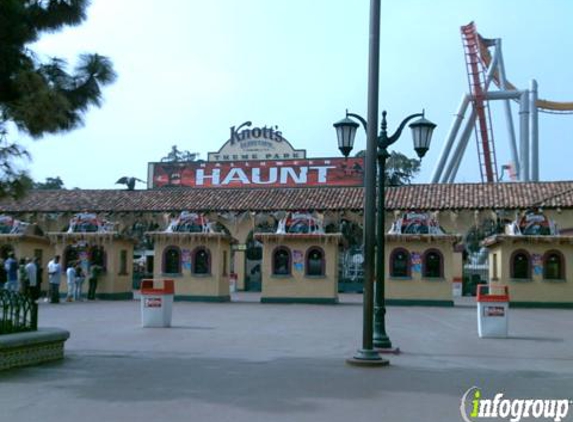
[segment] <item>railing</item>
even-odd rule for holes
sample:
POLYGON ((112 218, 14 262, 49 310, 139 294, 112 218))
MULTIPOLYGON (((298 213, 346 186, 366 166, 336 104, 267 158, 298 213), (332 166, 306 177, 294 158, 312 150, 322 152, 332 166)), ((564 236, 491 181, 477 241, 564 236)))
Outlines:
POLYGON ((29 331, 36 331, 38 319, 38 305, 29 297, 19 293, 5 290, 0 290, 0 335, 29 331))

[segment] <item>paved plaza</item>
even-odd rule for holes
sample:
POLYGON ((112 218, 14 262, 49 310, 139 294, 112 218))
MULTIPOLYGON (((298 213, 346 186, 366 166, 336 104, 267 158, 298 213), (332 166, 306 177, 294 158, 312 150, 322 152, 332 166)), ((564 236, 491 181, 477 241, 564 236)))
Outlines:
MULTIPOLYGON (((509 398, 573 398, 573 311, 567 310, 510 309, 510 339, 478 339, 476 325, 476 309, 470 304, 455 308, 389 307, 387 317, 388 333, 402 354, 388 356, 392 365, 382 368, 349 367, 345 362, 361 344, 362 310, 360 294, 342 295, 340 305, 259 304, 257 294, 237 293, 233 302, 224 304, 180 302, 173 304, 173 328, 141 328, 140 303, 136 301, 40 304, 40 327, 58 327, 70 330, 71 336, 66 345, 66 357, 62 362, 0 372, 0 421, 82 422, 177 421, 355 421, 461 421, 460 407, 462 395, 473 386, 479 387, 484 397, 502 393, 509 398)), ((573 421, 573 408, 566 419, 573 421)))

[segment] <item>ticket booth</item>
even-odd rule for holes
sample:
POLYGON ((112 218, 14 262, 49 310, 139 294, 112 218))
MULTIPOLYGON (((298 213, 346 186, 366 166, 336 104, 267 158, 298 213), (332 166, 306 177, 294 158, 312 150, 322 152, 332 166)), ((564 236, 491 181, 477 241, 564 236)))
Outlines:
POLYGON ((46 261, 46 257, 49 257, 52 249, 49 240, 35 224, 29 224, 12 218, 8 216, 0 216, 0 258, 2 261, 6 259, 10 253, 13 253, 16 260, 25 259, 37 259, 40 266, 46 261))
POLYGON ((290 214, 285 221, 280 221, 278 233, 264 234, 256 234, 255 238, 263 244, 262 279, 261 303, 338 303, 338 246, 341 239, 341 234, 325 234, 317 221, 308 215, 290 214))
POLYGON ((573 236, 522 236, 498 235, 485 240, 484 243, 488 249, 490 267, 489 272, 490 283, 494 286, 507 286, 511 298, 510 307, 540 307, 573 308, 573 269, 569 263, 573 262, 573 236))
POLYGON ((68 265, 79 265, 87 276, 83 288, 85 294, 88 289, 87 277, 95 265, 98 269, 96 297, 102 299, 123 300, 132 298, 133 261, 134 243, 132 239, 122 236, 115 230, 115 225, 99 218, 93 213, 81 213, 72 217, 67 232, 49 232, 48 236, 52 249, 52 255, 46 258, 46 262, 54 256, 60 255, 63 273, 60 291, 66 292, 65 272, 68 265))
POLYGON ((462 253, 455 251, 455 245, 461 240, 461 236, 445 234, 431 217, 423 213, 406 213, 393 224, 391 230, 385 237, 385 260, 386 300, 387 304, 402 305, 453 306, 453 291, 456 283, 462 278, 462 253))
POLYGON ((484 240, 484 246, 488 247, 489 263, 489 278, 492 286, 501 288, 508 287, 511 307, 538 307, 573 308, 573 268, 570 264, 573 260, 573 236, 560 236, 554 224, 542 214, 529 211, 514 222, 506 226, 505 234, 493 236, 484 240))
POLYGON ((154 278, 168 278, 174 280, 175 300, 223 302, 230 302, 230 263, 232 238, 224 233, 216 233, 206 218, 198 214, 184 212, 177 218, 173 220, 165 231, 147 233, 154 240, 154 278))

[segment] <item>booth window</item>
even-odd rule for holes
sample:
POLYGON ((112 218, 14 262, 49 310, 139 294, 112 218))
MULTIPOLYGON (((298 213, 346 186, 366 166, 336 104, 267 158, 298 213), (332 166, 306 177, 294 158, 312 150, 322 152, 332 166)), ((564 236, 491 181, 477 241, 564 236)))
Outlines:
POLYGON ((398 248, 393 250, 390 256, 390 277, 410 277, 410 255, 408 251, 402 248, 398 248))
POLYGON ((107 264, 107 255, 103 247, 95 245, 89 248, 88 251, 90 258, 90 265, 97 265, 102 267, 105 272, 107 264))
POLYGON ((565 261, 562 254, 558 251, 550 251, 545 254, 543 260, 543 269, 544 279, 551 280, 561 280, 565 279, 565 273, 564 269, 565 261))
POLYGON ((307 250, 306 259, 306 276, 325 276, 325 266, 324 253, 322 249, 318 247, 312 247, 307 250))
POLYGON ((430 249, 425 252, 423 258, 423 278, 443 278, 443 257, 440 251, 434 249, 430 249))
POLYGON ((195 249, 193 253, 193 274, 205 275, 211 273, 211 262, 209 250, 203 247, 195 249))
POLYGON ((531 262, 529 254, 523 250, 518 250, 513 253, 510 260, 510 277, 513 279, 530 279, 531 275, 530 262, 531 262))
POLYGON ((67 268, 70 266, 76 265, 75 264, 78 260, 79 262, 79 248, 75 246, 71 245, 68 245, 65 249, 63 255, 62 269, 63 268, 67 268))
POLYGON ((181 252, 179 248, 175 246, 169 246, 164 250, 163 259, 163 273, 170 274, 181 274, 181 252))
POLYGON ((62 268, 66 268, 74 263, 77 263, 83 260, 86 254, 90 265, 99 265, 105 272, 107 261, 107 256, 103 247, 95 245, 91 246, 87 245, 83 246, 77 245, 68 245, 63 252, 62 268))
POLYGON ((272 267, 273 275, 291 275, 291 254, 289 249, 285 247, 278 247, 273 251, 272 267))

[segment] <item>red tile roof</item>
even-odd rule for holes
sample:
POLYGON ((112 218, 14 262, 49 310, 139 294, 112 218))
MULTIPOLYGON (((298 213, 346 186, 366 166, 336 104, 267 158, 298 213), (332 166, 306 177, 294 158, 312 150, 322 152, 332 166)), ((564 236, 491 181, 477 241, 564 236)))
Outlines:
MULTIPOLYGON (((93 212, 170 211, 248 211, 303 210, 358 210, 363 208, 363 189, 359 187, 324 187, 318 188, 247 189, 207 189, 177 188, 129 191, 121 190, 47 190, 32 191, 20 201, 6 200, 0 201, 0 213, 21 212, 72 212, 89 211, 93 212)), ((386 194, 386 208, 390 210, 501 209, 519 209, 538 206, 549 208, 573 208, 573 181, 551 182, 504 183, 494 184, 423 184, 388 188, 386 194)))

